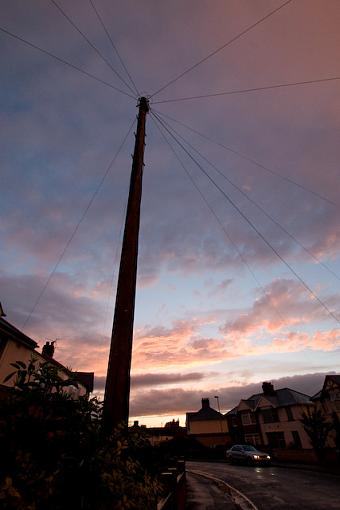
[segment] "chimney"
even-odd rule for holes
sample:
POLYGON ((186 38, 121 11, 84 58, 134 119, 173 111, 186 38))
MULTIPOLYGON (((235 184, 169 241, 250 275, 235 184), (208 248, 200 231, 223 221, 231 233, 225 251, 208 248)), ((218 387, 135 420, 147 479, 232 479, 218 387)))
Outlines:
POLYGON ((42 350, 42 354, 50 358, 53 358, 55 348, 54 345, 55 341, 49 342, 48 340, 43 347, 42 350))
POLYGON ((262 385, 263 394, 266 395, 272 396, 275 395, 276 392, 275 392, 273 384, 270 382, 263 382, 262 385))
POLYGON ((206 409, 210 408, 209 398, 202 398, 202 409, 206 409))

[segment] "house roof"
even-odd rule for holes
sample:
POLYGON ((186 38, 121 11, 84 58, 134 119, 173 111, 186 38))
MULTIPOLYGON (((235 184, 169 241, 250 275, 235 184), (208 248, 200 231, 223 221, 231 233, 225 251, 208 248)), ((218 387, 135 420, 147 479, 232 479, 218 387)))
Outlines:
POLYGON ((186 413, 187 420, 194 421, 203 421, 216 420, 220 420, 225 418, 222 414, 215 410, 210 407, 206 407, 208 408, 203 408, 196 412, 190 412, 186 413))
POLYGON ((319 391, 314 395, 313 394, 312 400, 317 400, 324 397, 327 393, 326 389, 327 385, 330 381, 334 383, 338 386, 340 387, 340 374, 328 374, 330 375, 326 375, 322 389, 319 391))
POLYGON ((330 380, 339 385, 340 385, 340 374, 329 374, 331 375, 326 375, 325 382, 326 384, 326 381, 330 380))
POLYGON ((310 396, 289 388, 283 388, 274 391, 276 392, 272 395, 266 395, 262 393, 254 396, 250 397, 250 399, 257 399, 256 406, 261 398, 264 398, 270 402, 274 407, 279 407, 291 405, 309 403, 311 399, 310 396))
POLYGON ((36 342, 14 326, 8 322, 2 317, 0 317, 0 337, 10 338, 20 343, 21 343, 30 348, 33 349, 37 348, 38 346, 37 342, 36 342))
MULTIPOLYGON (((26 335, 21 331, 17 328, 5 320, 2 315, 0 318, 0 338, 8 339, 9 338, 24 345, 30 349, 41 358, 45 359, 45 361, 53 365, 67 373, 72 373, 69 369, 60 363, 55 359, 44 354, 36 352, 35 349, 38 348, 38 343, 26 335)), ((75 372, 76 380, 86 388, 89 392, 93 392, 94 376, 94 372, 75 372)))
MULTIPOLYGON (((289 388, 282 388, 276 390, 270 395, 262 393, 255 394, 247 399, 243 399, 239 402, 245 403, 250 409, 255 410, 257 407, 261 399, 265 399, 270 404, 274 407, 283 407, 293 405, 311 403, 311 398, 310 396, 289 388)), ((234 408, 226 414, 234 414, 234 408)))

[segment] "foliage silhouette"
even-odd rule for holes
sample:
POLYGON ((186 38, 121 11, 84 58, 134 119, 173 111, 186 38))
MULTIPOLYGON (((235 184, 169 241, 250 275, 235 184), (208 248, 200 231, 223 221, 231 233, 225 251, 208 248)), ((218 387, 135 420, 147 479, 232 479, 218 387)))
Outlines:
POLYGON ((150 444, 138 431, 128 432, 123 426, 109 434, 102 428, 102 405, 97 399, 86 396, 75 398, 76 381, 71 377, 67 382, 59 376, 56 368, 48 363, 38 366, 33 358, 27 365, 19 361, 12 365, 16 368, 14 389, 8 398, 0 403, 0 507, 4 510, 116 510, 151 509, 156 508, 157 498, 161 489, 155 474, 146 468, 146 453, 150 444))

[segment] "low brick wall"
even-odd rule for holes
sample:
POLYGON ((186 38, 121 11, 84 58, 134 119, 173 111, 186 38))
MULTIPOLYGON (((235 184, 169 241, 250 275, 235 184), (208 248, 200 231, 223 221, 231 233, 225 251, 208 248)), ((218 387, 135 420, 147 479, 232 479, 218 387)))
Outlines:
POLYGON ((296 463, 313 464, 317 464, 317 459, 315 454, 312 449, 305 450, 301 449, 274 449, 272 453, 274 458, 279 461, 286 462, 296 463))

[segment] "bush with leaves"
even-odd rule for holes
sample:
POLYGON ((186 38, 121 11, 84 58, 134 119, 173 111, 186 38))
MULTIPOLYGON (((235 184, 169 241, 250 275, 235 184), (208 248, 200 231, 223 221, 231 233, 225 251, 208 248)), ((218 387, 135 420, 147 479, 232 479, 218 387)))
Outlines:
POLYGON ((0 403, 0 508, 4 510, 115 510, 154 509, 161 489, 154 473, 146 468, 145 452, 149 447, 148 440, 137 433, 128 433, 123 427, 108 435, 102 425, 102 405, 96 398, 80 397, 76 399, 67 390, 67 386, 77 384, 72 378, 67 381, 61 380, 55 367, 47 363, 38 367, 33 359, 27 366, 21 362, 15 363, 15 385, 9 398, 0 403))

